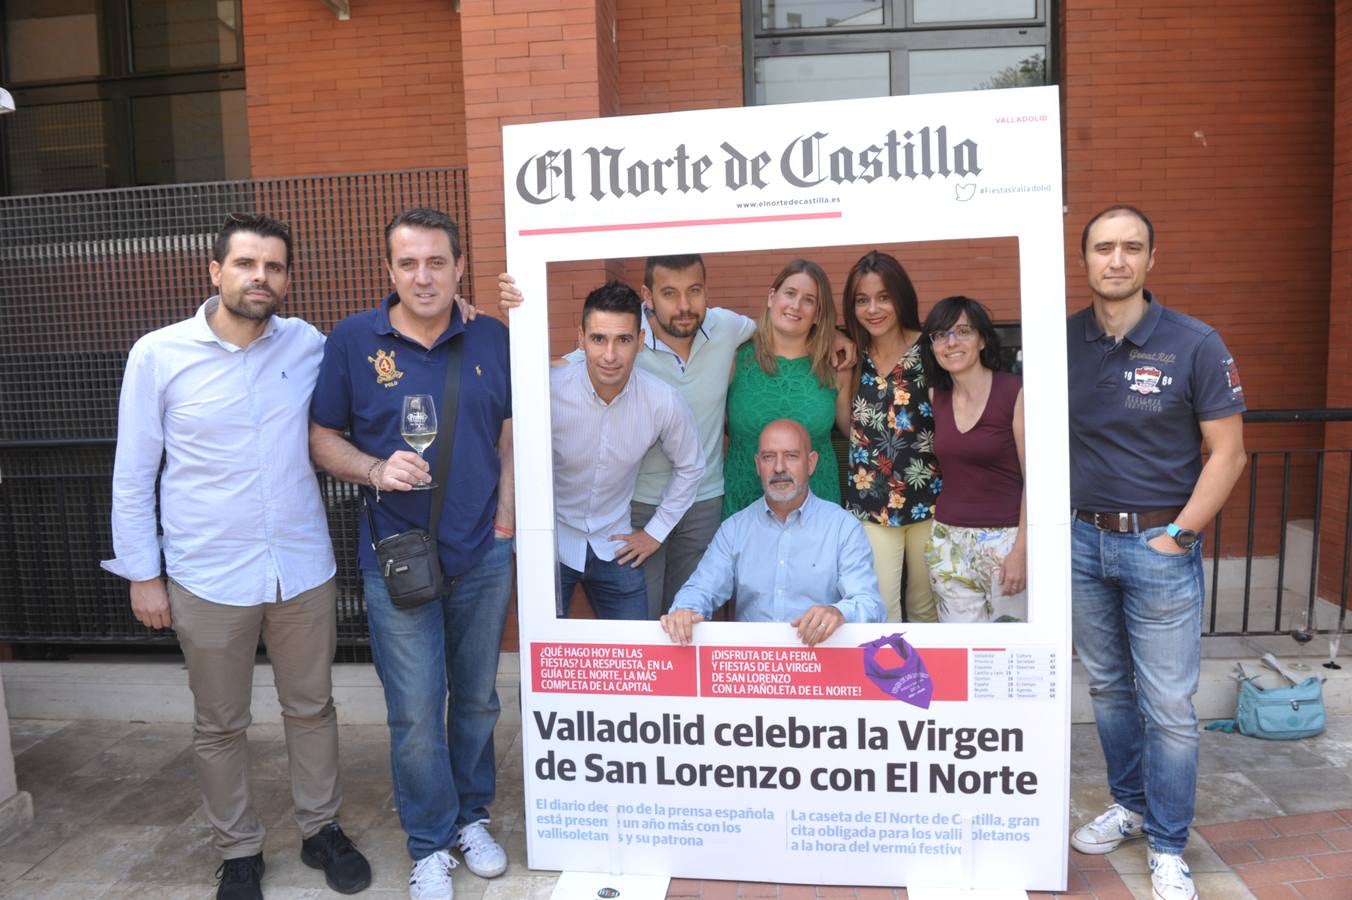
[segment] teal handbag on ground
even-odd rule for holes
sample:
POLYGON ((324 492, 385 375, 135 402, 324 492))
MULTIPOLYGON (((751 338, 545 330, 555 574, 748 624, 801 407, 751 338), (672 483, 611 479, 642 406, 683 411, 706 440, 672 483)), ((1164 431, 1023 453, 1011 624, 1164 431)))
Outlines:
POLYGON ((1285 678, 1294 682, 1280 687, 1262 688, 1240 663, 1237 709, 1234 720, 1221 720, 1207 725, 1208 730, 1233 731, 1236 726, 1243 735, 1274 740, 1293 740, 1317 735, 1325 729, 1326 715, 1322 692, 1322 678, 1312 675, 1296 683, 1287 672, 1281 672, 1285 678))

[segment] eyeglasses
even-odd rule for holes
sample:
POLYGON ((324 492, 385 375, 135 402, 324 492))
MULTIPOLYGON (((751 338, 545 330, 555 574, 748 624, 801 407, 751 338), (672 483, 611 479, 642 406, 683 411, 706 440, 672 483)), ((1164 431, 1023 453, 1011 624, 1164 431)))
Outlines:
POLYGON ((930 332, 928 336, 932 344, 940 344, 950 340, 956 340, 964 342, 973 339, 976 335, 976 330, 967 324, 961 324, 949 329, 930 332))

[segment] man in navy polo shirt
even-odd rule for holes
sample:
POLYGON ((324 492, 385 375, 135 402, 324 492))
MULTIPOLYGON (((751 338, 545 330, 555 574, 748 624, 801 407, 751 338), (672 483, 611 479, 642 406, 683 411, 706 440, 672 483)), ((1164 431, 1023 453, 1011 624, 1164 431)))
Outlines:
POLYGON ((453 440, 453 464, 448 474, 437 541, 446 590, 438 600, 411 610, 394 607, 377 566, 365 515, 359 517, 358 561, 363 575, 374 663, 384 689, 390 732, 394 793, 413 866, 409 887, 412 900, 452 898, 450 846, 459 847, 470 870, 481 877, 499 876, 507 867, 506 854, 485 829, 496 786, 493 735, 500 708, 494 681, 510 591, 513 509, 510 388, 507 329, 487 317, 463 321, 455 292, 464 268, 457 225, 442 212, 416 208, 396 216, 385 229, 387 263, 394 290, 377 308, 340 321, 326 344, 311 407, 310 448, 315 461, 334 476, 365 487, 378 538, 429 525, 431 491, 412 491, 431 479, 429 464, 407 448, 399 431, 404 394, 431 394, 441 406, 450 339, 463 334, 458 410, 454 422, 442 421, 438 440, 453 440))
POLYGON ((1243 393, 1233 359, 1216 331, 1202 322, 1163 306, 1143 285, 1154 262, 1154 228, 1142 211, 1115 205, 1092 217, 1082 234, 1082 258, 1092 297, 1091 305, 1068 319, 1073 625, 1075 648, 1086 670, 1114 805, 1072 834, 1072 846, 1083 853, 1106 854, 1128 839, 1145 836, 1155 896, 1164 900, 1191 900, 1197 895, 1182 855, 1193 816, 1198 758, 1198 723, 1192 700, 1199 681, 1201 615, 1204 593, 1200 532, 1219 512, 1246 462, 1242 433, 1243 393), (1203 443, 1211 454, 1203 463, 1203 443))

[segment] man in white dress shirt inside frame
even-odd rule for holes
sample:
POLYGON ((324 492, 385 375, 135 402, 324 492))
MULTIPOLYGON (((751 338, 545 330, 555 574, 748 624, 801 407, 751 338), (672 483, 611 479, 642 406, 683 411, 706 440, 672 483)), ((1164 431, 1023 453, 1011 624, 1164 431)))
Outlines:
POLYGON ((130 351, 121 391, 113 489, 112 525, 115 557, 101 565, 128 580, 135 619, 150 628, 174 628, 186 660, 195 711, 192 743, 197 780, 220 855, 218 900, 262 900, 264 830, 251 798, 247 739, 253 671, 260 635, 267 647, 282 713, 302 862, 324 870, 329 888, 353 894, 371 883, 370 866, 339 828, 338 730, 331 690, 331 665, 336 647, 335 563, 323 504, 308 450, 309 406, 325 339, 305 320, 274 316, 286 293, 292 264, 290 231, 284 224, 262 216, 231 214, 214 242, 209 274, 219 294, 208 299, 193 317, 144 335, 130 351), (160 526, 168 583, 162 579, 160 526))
POLYGON ((598 619, 648 619, 647 587, 641 564, 655 552, 694 501, 704 469, 704 454, 690 408, 676 390, 649 373, 633 368, 640 349, 642 302, 637 292, 615 280, 590 292, 584 303, 579 338, 586 363, 551 369, 551 406, 556 524, 559 565, 558 615, 566 616, 574 587, 580 582, 598 619), (652 446, 659 446, 672 463, 672 474, 654 514, 640 530, 632 528, 630 504, 640 464, 652 446))

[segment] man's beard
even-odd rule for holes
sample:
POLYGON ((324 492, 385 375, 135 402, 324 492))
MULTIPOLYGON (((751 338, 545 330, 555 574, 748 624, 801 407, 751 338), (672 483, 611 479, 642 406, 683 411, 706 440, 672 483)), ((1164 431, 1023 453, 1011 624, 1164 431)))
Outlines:
POLYGON ((252 321, 265 321, 275 313, 280 301, 276 293, 269 287, 265 285, 258 285, 241 290, 235 297, 231 298, 222 297, 222 305, 231 313, 239 317, 252 321), (258 301, 247 300, 244 293, 248 290, 262 290, 268 293, 269 301, 261 307, 258 301))
POLYGON ((804 494, 807 487, 806 483, 797 483, 790 479, 779 479, 773 478, 765 487, 765 494, 768 499, 780 503, 793 501, 804 494))
POLYGON ((663 330, 673 337, 682 339, 694 336, 699 330, 702 324, 700 316, 692 316, 687 320, 688 324, 678 324, 675 319, 663 321, 661 317, 654 313, 654 317, 663 330))

